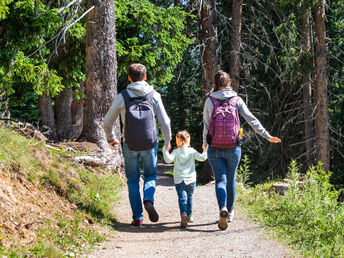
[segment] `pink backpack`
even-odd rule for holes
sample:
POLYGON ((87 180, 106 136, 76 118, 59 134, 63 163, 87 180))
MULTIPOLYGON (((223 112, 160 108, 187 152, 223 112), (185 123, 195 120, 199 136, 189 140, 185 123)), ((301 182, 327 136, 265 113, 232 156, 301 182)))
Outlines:
POLYGON ((209 128, 208 132, 207 139, 208 144, 212 147, 221 148, 233 148, 237 146, 237 139, 240 129, 240 121, 238 112, 235 106, 236 106, 239 97, 235 96, 229 99, 219 100, 210 96, 210 98, 214 106, 214 108, 210 119, 209 128))

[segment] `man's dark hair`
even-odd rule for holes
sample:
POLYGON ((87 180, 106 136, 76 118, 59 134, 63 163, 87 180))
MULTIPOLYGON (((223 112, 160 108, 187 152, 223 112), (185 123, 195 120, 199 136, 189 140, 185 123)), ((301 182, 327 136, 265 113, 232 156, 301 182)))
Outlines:
POLYGON ((135 64, 131 64, 128 68, 128 74, 132 80, 134 82, 138 81, 142 81, 143 80, 147 70, 146 71, 146 67, 144 65, 137 63, 133 63, 135 64))

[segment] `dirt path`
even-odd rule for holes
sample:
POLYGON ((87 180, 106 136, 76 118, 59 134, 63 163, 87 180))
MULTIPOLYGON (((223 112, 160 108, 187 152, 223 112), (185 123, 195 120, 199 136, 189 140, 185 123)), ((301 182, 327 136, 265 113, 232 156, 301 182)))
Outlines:
POLYGON ((117 214, 119 226, 112 239, 104 243, 86 257, 288 257, 291 252, 285 247, 271 240, 267 240, 262 234, 257 231, 261 227, 243 220, 241 214, 236 210, 234 222, 230 223, 226 231, 220 231, 217 225, 218 215, 218 211, 215 194, 214 184, 209 184, 201 187, 197 187, 195 192, 193 210, 195 222, 189 224, 187 229, 180 229, 180 220, 177 197, 172 178, 167 176, 161 172, 167 168, 163 164, 159 164, 158 185, 155 196, 155 206, 159 214, 160 218, 157 223, 151 223, 146 212, 144 210, 144 224, 142 228, 132 228, 129 224, 131 221, 131 212, 127 195, 127 190, 124 186, 123 199, 117 207, 117 214))

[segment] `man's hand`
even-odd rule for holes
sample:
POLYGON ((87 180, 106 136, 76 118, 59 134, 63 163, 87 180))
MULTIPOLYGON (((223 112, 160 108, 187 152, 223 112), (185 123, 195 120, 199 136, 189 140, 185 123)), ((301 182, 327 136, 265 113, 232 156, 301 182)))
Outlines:
POLYGON ((116 149, 118 144, 120 143, 118 141, 114 139, 113 141, 109 142, 110 147, 114 149, 116 149))
POLYGON ((269 142, 274 143, 280 143, 281 141, 282 140, 277 137, 270 137, 268 140, 269 142))
POLYGON ((170 143, 169 145, 165 145, 165 147, 169 152, 172 148, 171 144, 170 143))
POLYGON ((202 149, 204 152, 207 148, 203 143, 202 145, 202 149))

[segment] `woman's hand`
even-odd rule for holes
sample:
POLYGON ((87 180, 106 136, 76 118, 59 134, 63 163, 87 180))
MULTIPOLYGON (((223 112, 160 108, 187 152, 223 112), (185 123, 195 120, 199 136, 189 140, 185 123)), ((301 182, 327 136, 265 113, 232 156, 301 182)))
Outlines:
POLYGON ((274 143, 280 143, 281 141, 282 140, 277 137, 270 137, 268 140, 269 142, 274 143))
POLYGON ((114 149, 116 149, 118 144, 120 143, 118 141, 114 139, 112 142, 109 142, 110 147, 114 149))
POLYGON ((202 149, 204 152, 207 148, 203 143, 202 145, 202 149))
POLYGON ((166 150, 170 151, 172 148, 171 144, 167 145, 165 145, 166 150))

